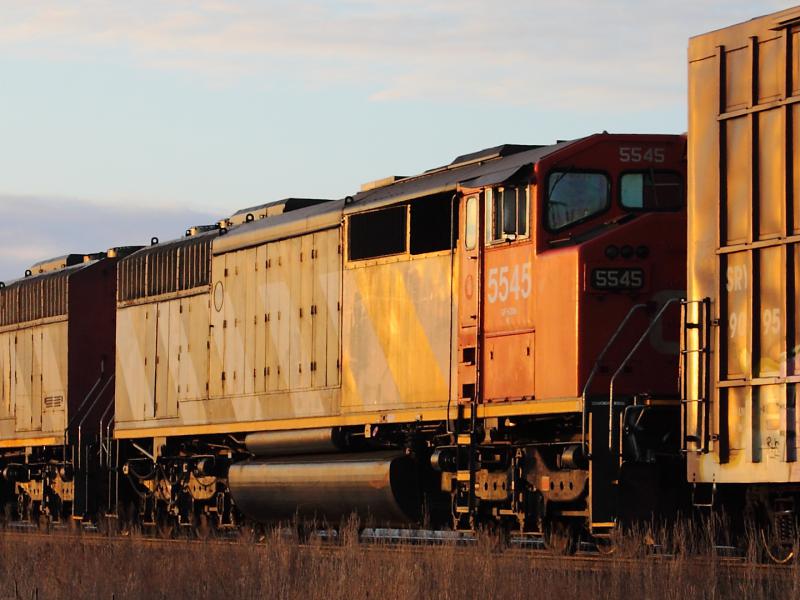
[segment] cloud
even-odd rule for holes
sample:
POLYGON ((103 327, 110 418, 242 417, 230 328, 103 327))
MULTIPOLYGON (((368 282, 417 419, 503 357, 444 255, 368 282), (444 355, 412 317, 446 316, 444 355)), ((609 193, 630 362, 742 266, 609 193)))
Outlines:
POLYGON ((0 281, 18 278, 32 264, 41 260, 70 253, 86 253, 104 251, 111 247, 148 244, 152 236, 165 240, 180 237, 188 226, 215 222, 220 216, 189 209, 166 209, 160 208, 104 205, 77 199, 59 199, 17 196, 0 196, 0 214, 4 215, 0 223, 0 281))
POLYGON ((661 2, 565 0, 556 3, 542 0, 508 0, 492 3, 481 0, 423 0, 276 1, 224 0, 193 2, 187 0, 120 2, 82 0, 66 4, 52 1, 13 3, 0 9, 0 47, 12 52, 56 56, 63 60, 117 60, 143 67, 198 73, 217 83, 257 75, 264 81, 293 79, 310 88, 341 86, 364 88, 373 101, 417 100, 494 102, 514 105, 555 107, 646 102, 667 105, 683 100, 686 44, 688 36, 785 7, 778 1, 713 0, 661 2))

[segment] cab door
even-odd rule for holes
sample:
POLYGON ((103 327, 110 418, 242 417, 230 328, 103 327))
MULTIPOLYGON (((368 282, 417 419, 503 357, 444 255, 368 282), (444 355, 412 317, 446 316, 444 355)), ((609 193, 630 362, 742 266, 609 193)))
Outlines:
POLYGON ((482 315, 482 272, 483 250, 483 205, 482 194, 476 192, 466 195, 459 212, 459 276, 458 280, 459 290, 458 320, 459 324, 458 341, 458 384, 459 402, 464 403, 474 402, 480 397, 479 364, 482 315))

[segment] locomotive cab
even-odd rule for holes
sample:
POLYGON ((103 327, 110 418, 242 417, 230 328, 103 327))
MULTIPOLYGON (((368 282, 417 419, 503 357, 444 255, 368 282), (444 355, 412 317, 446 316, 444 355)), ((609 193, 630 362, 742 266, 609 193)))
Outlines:
MULTIPOLYGON (((635 493, 621 492, 621 472, 640 464, 652 465, 653 477, 660 478, 665 454, 678 465, 678 390, 674 375, 678 364, 679 301, 685 288, 685 211, 684 207, 685 139, 679 136, 599 135, 556 146, 507 178, 481 187, 464 185, 460 220, 458 386, 464 414, 488 414, 487 406, 504 405, 508 419, 465 420, 459 445, 472 447, 456 453, 479 465, 505 453, 510 470, 522 476, 509 484, 518 493, 503 509, 540 533, 548 521, 577 529, 582 521, 596 535, 612 529, 635 493)), ((493 501, 480 491, 473 497, 464 474, 456 509, 471 515, 493 501)), ((633 500, 637 512, 648 514, 658 509, 656 497, 633 500)), ((492 466, 478 480, 491 479, 492 466)))

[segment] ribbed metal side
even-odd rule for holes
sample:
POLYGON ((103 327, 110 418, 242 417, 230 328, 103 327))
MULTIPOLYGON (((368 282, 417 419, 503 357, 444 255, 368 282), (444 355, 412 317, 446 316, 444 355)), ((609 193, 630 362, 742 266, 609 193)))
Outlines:
POLYGON ((216 230, 164 244, 157 244, 142 250, 120 261, 118 269, 118 301, 127 301, 185 290, 209 284, 211 265, 210 261, 212 240, 217 234, 216 230))
POLYGON ((10 325, 63 315, 67 314, 68 280, 69 276, 73 273, 74 269, 64 270, 19 280, 0 290, 0 326, 10 325))

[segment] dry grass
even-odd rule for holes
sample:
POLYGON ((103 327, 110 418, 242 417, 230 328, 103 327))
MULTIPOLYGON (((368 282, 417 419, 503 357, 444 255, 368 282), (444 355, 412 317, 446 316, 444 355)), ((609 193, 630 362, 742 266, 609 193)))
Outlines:
POLYGON ((274 530, 258 541, 217 542, 155 541, 135 537, 110 539, 86 535, 82 536, 0 534, 0 599, 111 598, 297 598, 302 600, 349 598, 434 598, 463 600, 467 598, 542 598, 576 599, 619 598, 653 599, 728 598, 792 598, 800 595, 800 567, 774 568, 743 560, 733 563, 709 550, 709 530, 686 525, 656 533, 647 529, 620 537, 617 551, 603 561, 594 556, 577 559, 559 559, 544 554, 505 549, 487 534, 470 546, 431 546, 362 544, 351 529, 336 542, 311 541, 305 545, 274 530), (663 543, 671 555, 652 555, 652 543, 663 543))

